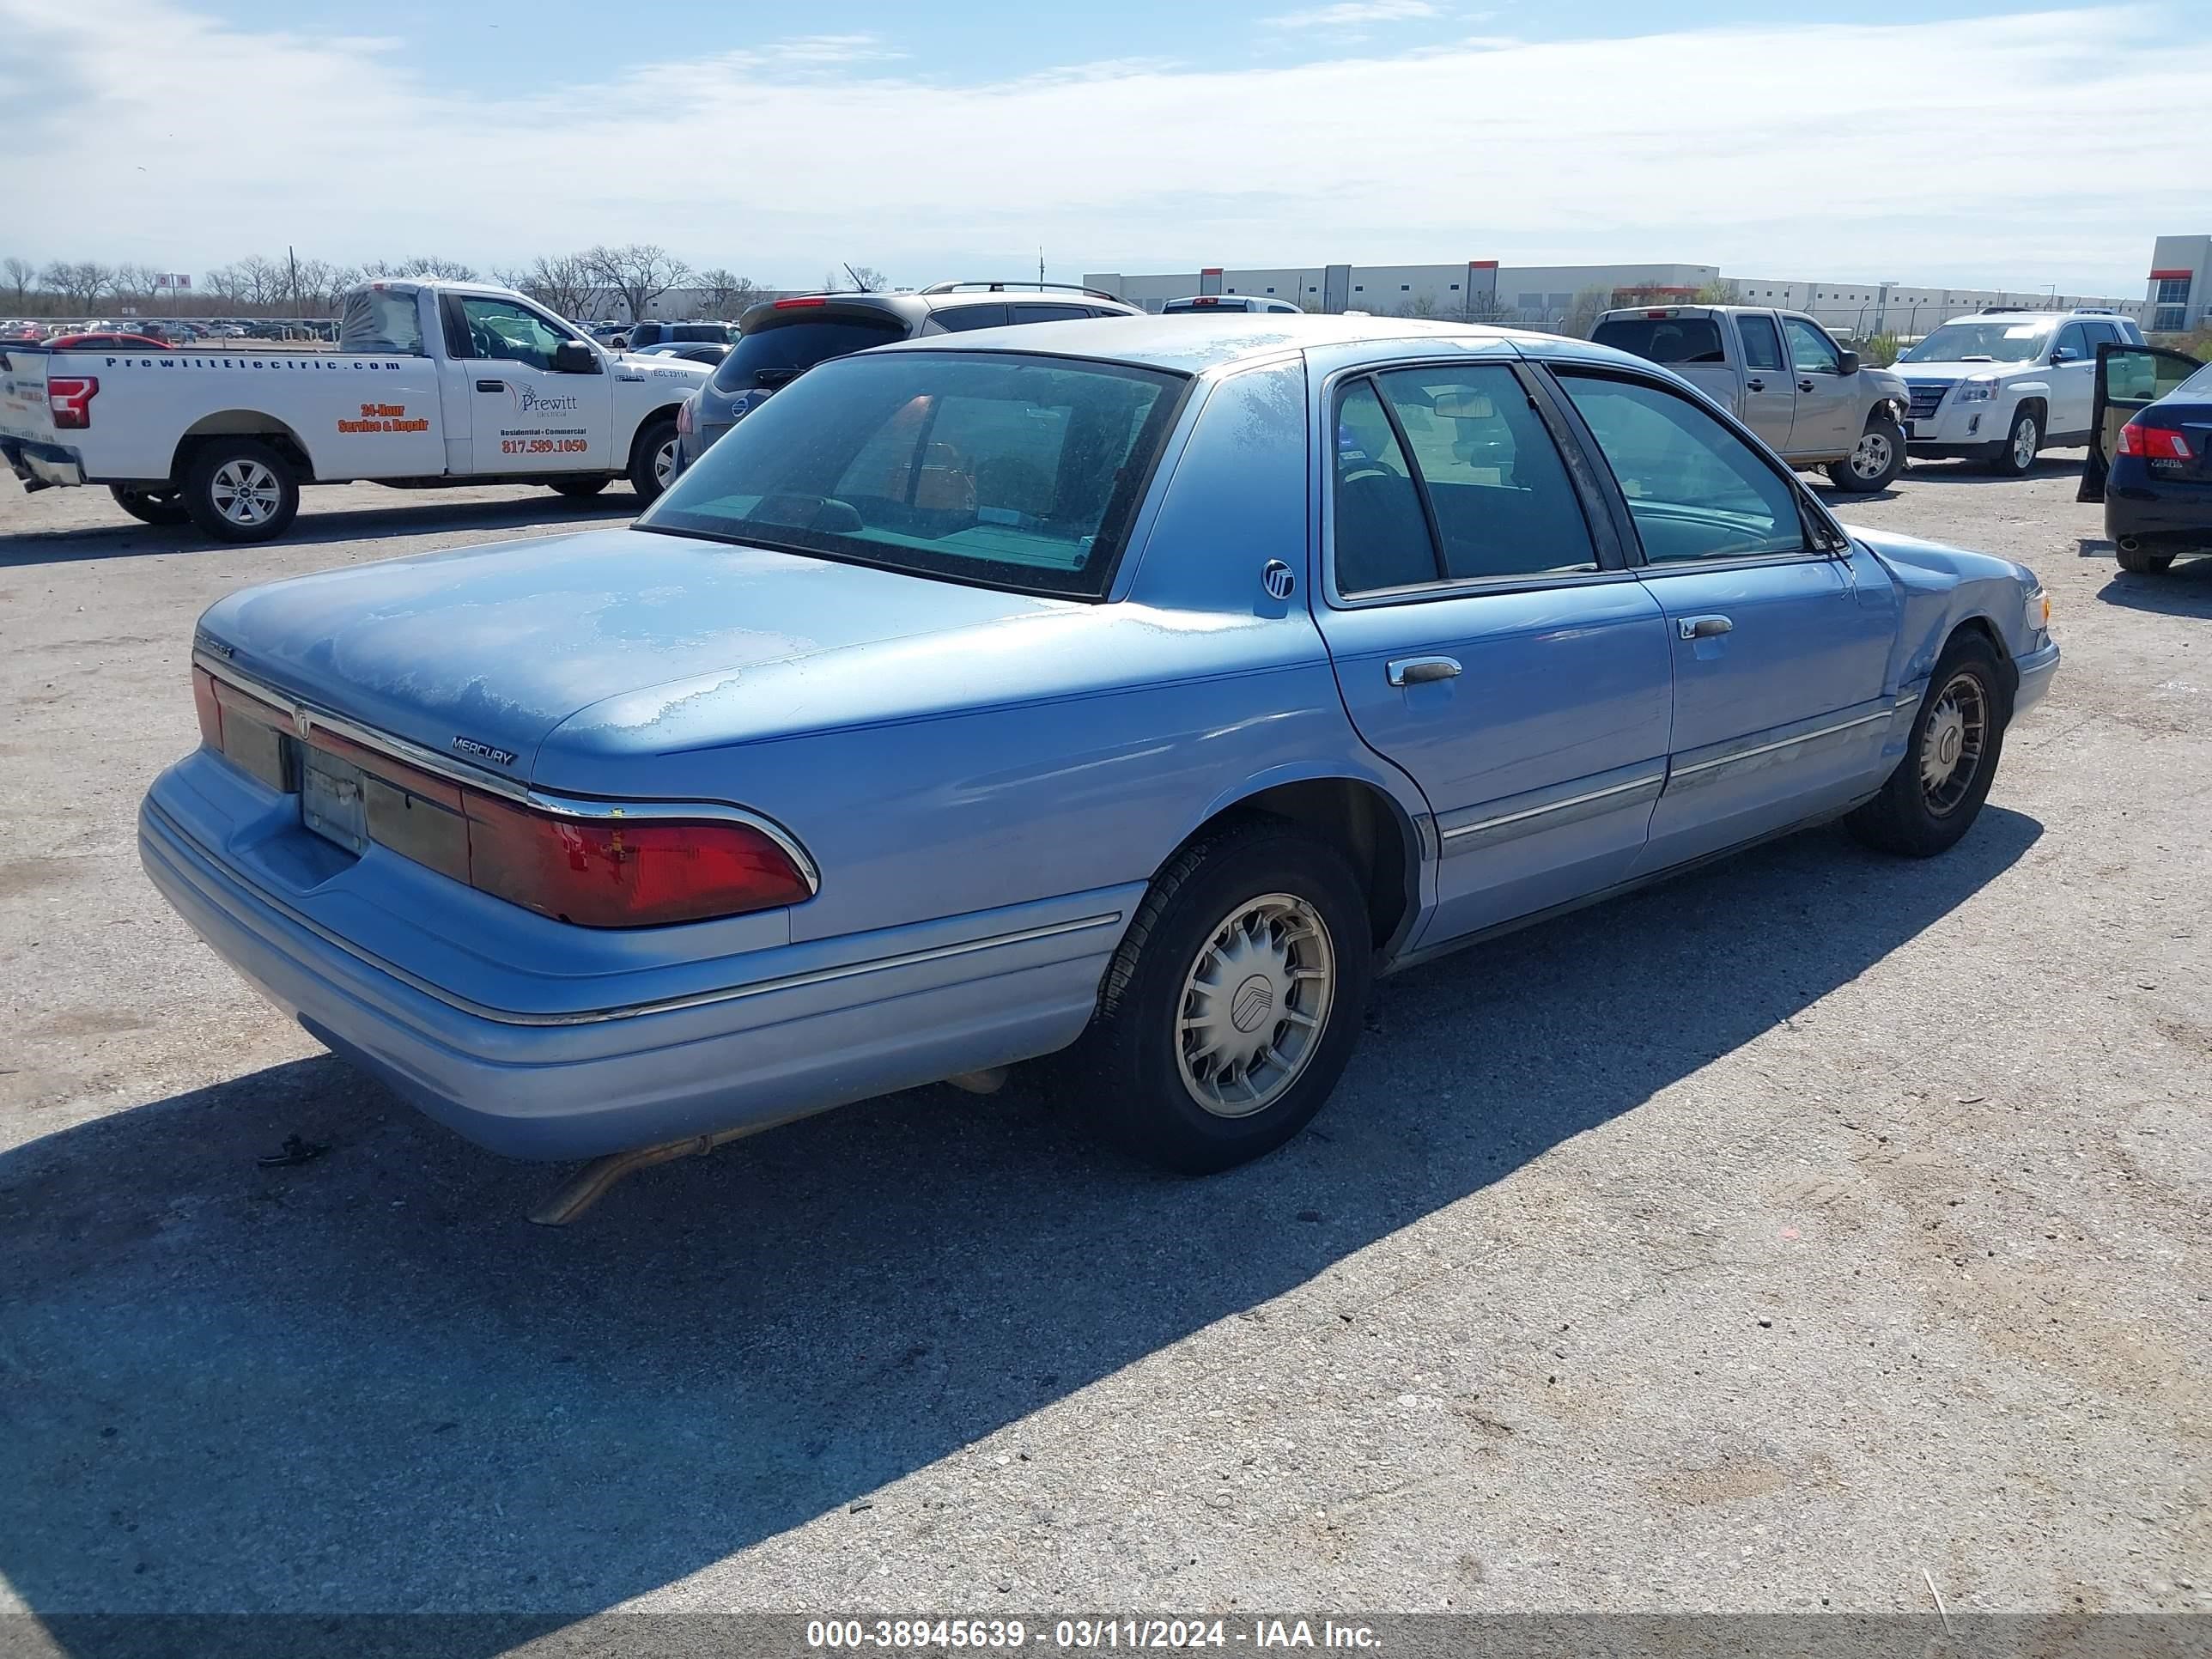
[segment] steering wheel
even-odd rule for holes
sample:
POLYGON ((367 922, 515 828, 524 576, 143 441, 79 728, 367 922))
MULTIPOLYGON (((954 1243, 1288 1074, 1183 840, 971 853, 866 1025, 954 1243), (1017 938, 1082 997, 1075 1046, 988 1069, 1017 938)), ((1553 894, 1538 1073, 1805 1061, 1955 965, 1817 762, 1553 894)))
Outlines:
POLYGON ((1357 469, 1340 477, 1338 481, 1340 486, 1369 477, 1380 477, 1390 479, 1400 479, 1401 476, 1385 467, 1378 465, 1367 465, 1357 469))

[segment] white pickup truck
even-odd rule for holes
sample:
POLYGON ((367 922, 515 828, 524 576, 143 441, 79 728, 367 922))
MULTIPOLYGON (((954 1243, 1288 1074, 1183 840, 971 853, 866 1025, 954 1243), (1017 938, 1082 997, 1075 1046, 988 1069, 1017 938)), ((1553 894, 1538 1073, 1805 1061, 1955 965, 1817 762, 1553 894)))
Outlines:
POLYGON ((713 371, 694 362, 615 353, 516 291, 480 284, 426 280, 369 283, 345 297, 337 351, 267 349, 254 343, 137 353, 0 344, 0 453, 27 489, 105 483, 125 511, 150 524, 193 523, 221 540, 258 543, 280 536, 295 516, 301 484, 369 480, 410 489, 489 483, 542 483, 568 495, 587 496, 626 477, 643 501, 659 494, 674 465, 678 408, 713 371))

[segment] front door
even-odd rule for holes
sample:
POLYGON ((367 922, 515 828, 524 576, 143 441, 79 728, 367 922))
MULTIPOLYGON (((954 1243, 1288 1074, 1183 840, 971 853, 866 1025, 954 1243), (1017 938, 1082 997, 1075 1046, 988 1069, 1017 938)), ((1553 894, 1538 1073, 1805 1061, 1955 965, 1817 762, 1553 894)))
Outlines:
POLYGON ((1643 583, 1663 612, 1674 688, 1668 783, 1656 806, 1639 873, 1723 850, 1868 793, 1881 782, 1893 701, 1885 692, 1899 605, 1888 574, 1863 549, 1831 552, 1817 544, 1797 487, 1733 429, 1674 389, 1636 376, 1560 368, 1558 377, 1609 467, 1641 545, 1643 583))
POLYGON ((471 400, 473 471, 483 475, 618 471, 629 459, 613 455, 611 386, 599 352, 589 355, 594 373, 562 372, 552 368, 556 349, 565 342, 580 337, 519 301, 450 293, 445 298, 449 354, 463 372, 471 400))
POLYGON ((1322 413, 1335 456, 1328 481, 1326 592, 1316 610, 1349 713, 1363 739, 1416 779, 1431 805, 1438 836, 1437 909, 1415 945, 1430 945, 1551 907, 1619 882, 1638 855, 1662 778, 1671 698, 1669 657, 1659 605, 1627 570, 1593 481, 1571 481, 1552 431, 1559 416, 1537 375, 1509 364, 1448 361, 1360 375, 1325 389, 1322 413))
POLYGON ((1856 447, 1862 428, 1855 378, 1844 374, 1840 350, 1825 330, 1804 317, 1784 316, 1782 319, 1795 390, 1794 417, 1787 453, 1807 455, 1847 454, 1856 447))
POLYGON ((2085 501, 2103 501, 2111 459, 2120 428, 2140 410, 2170 393, 2203 366, 2185 353, 2164 349, 2110 342, 2099 344, 2095 362, 2089 450, 2076 499, 2085 501))
POLYGON ((1779 453, 1789 453, 1796 401, 1796 378, 1785 356, 1775 319, 1766 313, 1738 313, 1735 317, 1744 374, 1741 418, 1754 434, 1779 453))
POLYGON ((2094 351, 2082 324, 2070 321, 2061 327, 2053 342, 2047 373, 2051 400, 2045 441, 2067 443, 2084 441, 2091 426, 2096 374, 2094 351))

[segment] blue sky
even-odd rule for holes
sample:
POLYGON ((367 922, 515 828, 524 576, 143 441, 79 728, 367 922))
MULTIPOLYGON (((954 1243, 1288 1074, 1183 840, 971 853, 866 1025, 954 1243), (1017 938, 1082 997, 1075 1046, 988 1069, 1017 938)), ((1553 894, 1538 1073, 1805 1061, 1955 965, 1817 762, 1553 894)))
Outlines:
POLYGON ((669 0, 641 20, 573 0, 519 8, 410 0, 0 0, 0 89, 19 181, 0 255, 129 260, 188 271, 286 246, 339 263, 434 252, 490 268, 595 241, 649 240, 772 284, 814 283, 839 260, 878 266, 899 281, 1032 269, 1041 243, 1054 276, 1223 264, 1698 261, 1741 276, 1904 281, 2139 295, 2154 234, 2211 228, 2198 168, 2145 166, 2142 131, 2197 131, 2212 57, 2198 0, 2022 13, 1989 3, 1864 0, 1844 15, 1785 3, 1374 0, 1121 0, 1110 6, 865 1, 830 10, 669 0))

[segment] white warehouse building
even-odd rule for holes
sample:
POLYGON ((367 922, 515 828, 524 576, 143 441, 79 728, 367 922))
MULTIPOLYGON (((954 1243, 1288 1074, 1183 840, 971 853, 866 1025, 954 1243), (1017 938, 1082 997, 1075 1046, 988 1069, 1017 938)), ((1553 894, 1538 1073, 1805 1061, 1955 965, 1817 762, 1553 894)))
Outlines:
POLYGON ((1483 259, 1460 264, 1240 269, 1216 267, 1161 275, 1087 273, 1083 283, 1158 313, 1168 300, 1201 294, 1238 294, 1285 298, 1310 311, 1352 311, 1497 322, 1534 328, 1559 329, 1573 313, 1610 306, 1691 301, 1703 294, 1721 294, 1739 302, 1802 312, 1839 335, 1863 338, 1885 332, 1918 337, 1951 316, 1998 305, 2042 309, 2082 306, 2108 307, 2137 316, 2143 303, 2118 297, 1943 287, 1894 282, 1871 283, 1805 279, 1724 277, 1717 266, 1682 263, 1517 267, 1483 259))

